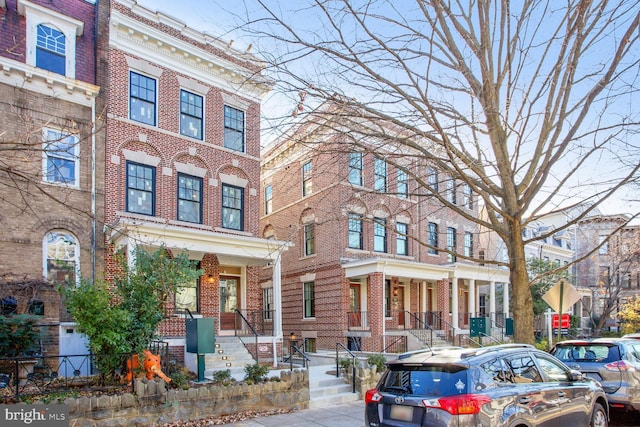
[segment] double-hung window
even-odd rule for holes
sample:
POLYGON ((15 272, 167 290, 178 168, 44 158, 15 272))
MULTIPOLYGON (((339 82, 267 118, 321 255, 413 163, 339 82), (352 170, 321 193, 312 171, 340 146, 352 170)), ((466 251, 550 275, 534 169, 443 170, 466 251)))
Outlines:
POLYGON ((130 106, 130 119, 139 122, 153 126, 156 126, 156 80, 130 70, 129 96, 130 106))
POLYGON ((304 225, 304 255, 309 256, 315 254, 315 223, 309 223, 304 225))
POLYGON ((452 227, 447 227, 447 249, 449 252, 447 255, 447 262, 456 262, 456 258, 455 253, 457 245, 456 244, 456 229, 452 227))
POLYGON ((465 232, 464 237, 464 255, 468 257, 472 257, 473 255, 473 234, 470 232, 465 232))
POLYGON ((398 168, 397 173, 397 187, 398 197, 404 198, 408 198, 408 176, 406 172, 398 168))
POLYGON ((127 212, 155 216, 155 180, 156 168, 151 166, 131 162, 127 162, 127 191, 126 200, 127 212))
POLYGON ((311 318, 315 317, 315 296, 314 281, 304 282, 303 286, 304 300, 304 318, 311 318))
POLYGON ((386 220, 382 218, 374 218, 374 251, 387 253, 387 239, 386 220))
POLYGON ((312 163, 313 162, 309 161, 302 166, 302 196, 309 196, 312 192, 312 163))
POLYGON ((446 194, 445 196, 447 201, 453 204, 456 204, 456 186, 455 179, 452 177, 450 175, 446 181, 446 194))
POLYGON ((224 108, 224 139, 223 143, 224 147, 240 152, 244 152, 245 148, 244 146, 245 134, 245 115, 244 111, 225 105, 224 108))
POLYGON ((201 140, 203 139, 203 97, 185 90, 180 90, 180 134, 201 140))
POLYGON ((264 188, 265 211, 265 215, 271 214, 273 209, 272 205, 273 201, 272 198, 272 185, 266 185, 264 188))
POLYGON ((375 158, 374 163, 374 187, 375 191, 383 192, 387 192, 387 164, 385 160, 379 158, 375 158))
POLYGON ((69 135, 59 131, 48 129, 44 129, 44 165, 43 177, 45 182, 65 184, 77 187, 79 186, 80 146, 78 137, 74 135, 69 135))
POLYGON ((408 224, 399 222, 396 225, 396 253, 399 255, 408 255, 408 224))
POLYGON ((473 209, 474 206, 473 201, 473 194, 471 186, 467 184, 465 184, 463 188, 464 200, 464 206, 469 209, 473 209))
MULTIPOLYGON (((175 300, 175 313, 187 313, 188 310, 193 313, 200 313, 200 288, 201 278, 197 278, 189 282, 176 285, 175 300)), ((194 267, 199 269, 200 267, 198 263, 194 263, 194 267)))
POLYGON ((36 46, 36 67, 44 69, 62 75, 66 75, 66 37, 62 32, 52 27, 42 24, 37 25, 36 46))
POLYGON ((437 255, 438 253, 437 246, 438 248, 438 225, 432 222, 428 222, 428 246, 427 253, 433 255, 437 255))
POLYGON ((244 188, 234 186, 226 184, 222 184, 222 227, 224 228, 242 231, 244 224, 243 212, 244 194, 244 188))
POLYGON ((195 223, 202 223, 202 178, 179 173, 178 176, 178 206, 177 208, 178 220, 195 223))
POLYGON ((350 152, 349 157, 349 181, 352 185, 359 186, 363 186, 362 175, 363 164, 362 161, 362 152, 350 152))
POLYGON ((273 296, 273 290, 272 286, 267 288, 263 288, 263 320, 269 320, 267 321, 273 320, 274 307, 273 296))
POLYGON ((427 179, 428 185, 434 193, 438 193, 438 173, 436 169, 432 167, 428 167, 427 174, 427 179))
POLYGON ((363 249, 363 232, 362 215, 354 213, 349 213, 348 226, 349 230, 348 239, 348 244, 349 248, 356 249, 363 249))

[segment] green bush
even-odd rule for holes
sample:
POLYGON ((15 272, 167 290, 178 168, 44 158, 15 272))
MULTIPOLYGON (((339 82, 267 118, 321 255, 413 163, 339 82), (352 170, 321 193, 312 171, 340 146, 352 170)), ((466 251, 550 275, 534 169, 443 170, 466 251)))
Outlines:
POLYGON ((225 386, 231 385, 235 380, 232 377, 229 369, 225 369, 227 370, 214 371, 212 376, 214 383, 225 386))
POLYGON ((39 351, 39 333, 36 329, 36 322, 39 317, 25 314, 18 314, 20 315, 6 316, 0 315, 0 357, 15 357, 26 356, 34 352, 39 351))
POLYGON ((258 363, 251 365, 245 365, 245 374, 246 374, 244 379, 247 383, 252 384, 258 383, 264 381, 265 378, 270 368, 266 365, 262 365, 258 363))
POLYGON ((341 371, 346 373, 349 369, 350 370, 353 363, 353 359, 350 357, 344 357, 339 359, 338 364, 340 368, 341 371))
POLYGON ((367 358, 367 362, 369 366, 373 367, 374 365, 376 368, 377 372, 381 373, 383 372, 385 368, 386 358, 381 354, 372 354, 367 358))

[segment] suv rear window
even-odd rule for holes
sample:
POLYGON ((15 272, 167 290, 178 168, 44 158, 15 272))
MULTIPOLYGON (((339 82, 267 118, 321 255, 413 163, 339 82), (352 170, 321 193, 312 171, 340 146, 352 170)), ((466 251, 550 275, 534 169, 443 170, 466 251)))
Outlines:
POLYGON ((393 366, 388 370, 384 382, 378 391, 399 394, 425 396, 449 396, 469 392, 466 368, 459 366, 393 366))
POLYGON ((608 363, 621 360, 621 358, 618 346, 614 345, 610 346, 602 344, 590 343, 588 344, 584 344, 566 345, 558 346, 553 354, 556 357, 565 362, 589 362, 608 363))

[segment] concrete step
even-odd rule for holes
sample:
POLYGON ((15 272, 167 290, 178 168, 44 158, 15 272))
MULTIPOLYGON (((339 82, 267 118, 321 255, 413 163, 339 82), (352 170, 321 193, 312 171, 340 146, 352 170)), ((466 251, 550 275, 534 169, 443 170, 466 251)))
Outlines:
POLYGON ((360 400, 359 393, 352 393, 352 385, 345 383, 343 376, 338 378, 334 375, 324 374, 316 374, 309 380, 310 396, 309 408, 319 408, 357 401, 360 400))
POLYGON ((246 365, 250 365, 255 363, 255 361, 242 342, 238 337, 218 336, 216 339, 215 347, 216 353, 205 354, 205 378, 211 378, 214 371, 223 371, 228 369, 231 373, 232 377, 239 380, 243 379, 245 375, 244 369, 246 365))

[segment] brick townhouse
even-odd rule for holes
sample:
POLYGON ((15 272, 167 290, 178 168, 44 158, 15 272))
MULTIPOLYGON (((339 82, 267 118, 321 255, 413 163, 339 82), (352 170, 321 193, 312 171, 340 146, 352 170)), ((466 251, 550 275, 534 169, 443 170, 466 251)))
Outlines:
MULTIPOLYGON (((187 357, 187 365, 193 362, 185 352, 185 318, 187 309, 196 317, 215 318, 216 336, 232 335, 247 325, 237 317, 240 312, 247 320, 262 312, 262 291, 258 276, 267 263, 279 267, 279 253, 288 246, 284 243, 259 237, 260 187, 260 99, 270 88, 270 82, 261 75, 261 63, 248 53, 235 50, 214 37, 194 30, 172 17, 145 8, 130 0, 113 0, 99 2, 101 34, 109 39, 101 47, 98 61, 107 72, 100 80, 106 99, 106 174, 105 237, 109 250, 106 256, 106 272, 113 268, 112 250, 126 250, 130 256, 136 247, 153 249, 163 245, 171 251, 186 251, 204 273, 197 282, 183 284, 169 305, 167 315, 160 328, 160 336, 170 344, 177 358, 187 357)), ((262 351, 274 354, 282 334, 277 317, 272 322, 262 351)), ((278 286, 279 276, 274 272, 273 281, 278 286)))
POLYGON ((73 284, 83 277, 91 279, 101 268, 100 245, 96 245, 96 240, 101 240, 104 160, 101 149, 103 142, 93 120, 99 88, 95 80, 95 4, 82 0, 0 0, 0 143, 2 147, 2 163, 0 175, 0 191, 3 252, 0 260, 1 298, 13 297, 17 300, 18 312, 27 312, 42 316, 40 351, 46 354, 75 354, 85 351, 83 341, 68 317, 52 284, 73 284), (11 288, 11 282, 22 289, 11 288))
MULTIPOLYGON (((354 129, 360 124, 347 121, 339 111, 339 104, 327 103, 301 120, 294 130, 273 144, 263 155, 261 190, 263 194, 261 224, 263 237, 292 241, 295 247, 282 254, 282 303, 284 331, 302 339, 307 351, 336 349, 336 343, 368 351, 381 351, 406 335, 409 349, 437 342, 436 336, 450 340, 456 335, 468 333, 470 317, 504 315, 508 311, 508 270, 467 261, 464 257, 482 258, 484 250, 478 243, 478 227, 471 221, 449 209, 417 185, 416 176, 474 217, 478 212, 477 199, 466 186, 405 152, 390 140, 380 141, 354 129), (496 287, 502 290, 504 303, 497 307, 496 287), (489 295, 481 300, 477 289, 487 287, 489 295)), ((265 294, 269 296, 270 276, 263 283, 265 294)), ((374 123, 377 128, 386 128, 384 124, 374 123)))

